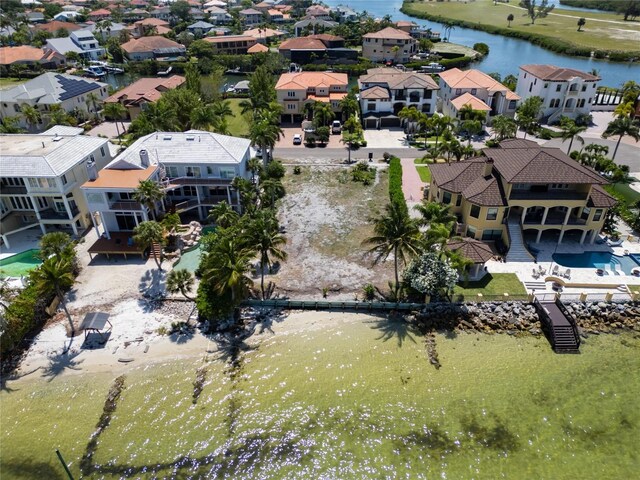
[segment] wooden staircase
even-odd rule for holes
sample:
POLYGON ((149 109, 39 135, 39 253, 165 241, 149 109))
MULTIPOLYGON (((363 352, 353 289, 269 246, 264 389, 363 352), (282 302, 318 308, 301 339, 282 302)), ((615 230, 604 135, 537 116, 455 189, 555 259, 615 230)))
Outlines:
POLYGON ((534 304, 544 330, 545 330, 555 353, 579 353, 580 339, 576 321, 567 310, 563 303, 558 299, 553 302, 541 302, 535 297, 534 304))
POLYGON ((162 251, 162 246, 158 243, 153 243, 151 248, 149 258, 154 258, 161 259, 162 251))
POLYGON ((553 331, 552 337, 554 340, 553 350, 557 353, 579 353, 579 341, 576 337, 572 326, 563 326, 555 324, 551 327, 553 331))

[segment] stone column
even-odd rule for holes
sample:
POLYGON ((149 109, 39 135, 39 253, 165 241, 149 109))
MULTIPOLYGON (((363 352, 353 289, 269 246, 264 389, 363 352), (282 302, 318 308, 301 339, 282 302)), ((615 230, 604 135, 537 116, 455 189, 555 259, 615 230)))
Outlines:
POLYGON ((549 208, 548 207, 544 207, 544 212, 542 217, 541 224, 544 225, 546 221, 547 216, 549 211, 549 208))
POLYGON ((567 213, 564 220, 563 225, 568 225, 569 218, 571 214, 571 208, 568 208, 567 213))
POLYGON ((580 242, 581 246, 584 242, 586 235, 588 231, 586 230, 584 230, 581 236, 580 242))
POLYGON ((527 213, 528 209, 528 207, 523 207, 523 212, 521 218, 521 222, 523 225, 525 221, 525 217, 527 213))

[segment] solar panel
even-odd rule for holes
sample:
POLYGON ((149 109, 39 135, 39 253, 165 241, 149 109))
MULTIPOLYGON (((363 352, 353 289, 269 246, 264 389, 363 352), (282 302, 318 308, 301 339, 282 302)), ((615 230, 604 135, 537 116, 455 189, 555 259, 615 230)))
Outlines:
POLYGON ((91 91, 100 87, 94 82, 81 79, 74 79, 61 75, 55 75, 56 79, 64 92, 60 94, 60 101, 63 101, 91 91))

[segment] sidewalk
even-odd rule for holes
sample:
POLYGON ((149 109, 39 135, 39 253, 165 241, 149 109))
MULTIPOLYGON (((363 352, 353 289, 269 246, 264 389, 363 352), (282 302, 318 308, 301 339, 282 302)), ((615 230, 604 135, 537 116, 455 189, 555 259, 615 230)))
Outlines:
POLYGON ((401 162, 403 174, 402 182, 403 192, 409 208, 410 215, 414 217, 418 215, 413 208, 413 207, 421 202, 423 198, 423 193, 422 188, 425 184, 421 180, 414 163, 414 159, 401 159, 401 162))

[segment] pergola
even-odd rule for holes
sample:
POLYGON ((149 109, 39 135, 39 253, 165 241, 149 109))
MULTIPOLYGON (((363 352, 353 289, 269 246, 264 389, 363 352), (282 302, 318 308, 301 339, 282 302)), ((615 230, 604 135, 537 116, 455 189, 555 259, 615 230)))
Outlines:
POLYGON ((484 266, 485 262, 493 258, 495 254, 490 245, 482 241, 470 238, 464 238, 460 240, 453 240, 447 243, 447 249, 457 252, 474 263, 469 272, 469 279, 477 280, 483 277, 485 273, 484 266))

